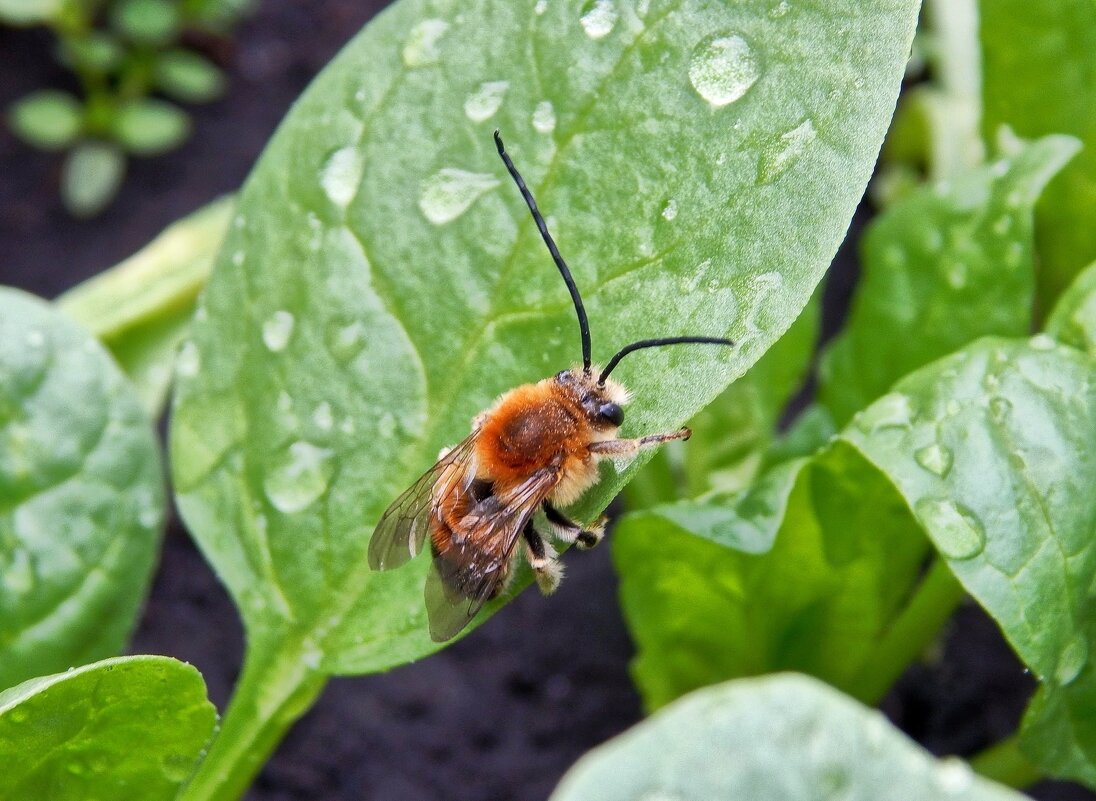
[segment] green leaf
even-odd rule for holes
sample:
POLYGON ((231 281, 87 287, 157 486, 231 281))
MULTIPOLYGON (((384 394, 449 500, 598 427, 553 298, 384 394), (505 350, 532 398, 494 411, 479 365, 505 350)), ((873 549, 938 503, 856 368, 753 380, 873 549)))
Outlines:
POLYGON ((111 25, 119 32, 135 42, 151 45, 161 46, 171 41, 178 35, 180 24, 180 14, 177 4, 168 0, 119 0, 110 5, 109 10, 111 25))
POLYGON ((656 708, 693 689, 729 678, 785 670, 807 671, 852 694, 861 692, 859 675, 919 576, 927 547, 904 505, 887 481, 850 448, 837 445, 812 461, 795 458, 764 472, 752 488, 727 498, 663 506, 624 518, 614 532, 613 555, 621 580, 621 606, 638 650, 631 672, 648 708, 656 708))
POLYGON ((887 390, 897 378, 985 334, 1021 336, 1030 331, 1034 283, 1032 208, 1047 182, 1077 151, 1076 141, 1066 137, 1049 137, 1023 147, 1017 154, 943 184, 921 188, 890 208, 873 222, 865 235, 863 249, 864 272, 848 324, 824 355, 820 368, 820 397, 839 424, 887 390))
POLYGON ((80 37, 60 41, 58 47, 58 58, 64 65, 104 75, 118 67, 125 52, 123 46, 116 37, 103 31, 92 30, 80 37))
POLYGON ((1092 223, 1092 211, 1096 206, 1096 105, 1091 102, 1091 91, 1096 82, 1096 6, 1089 0, 1004 0, 981 4, 981 34, 984 63, 984 131, 991 142, 1006 124, 1020 137, 1033 138, 1054 133, 1073 134, 1085 144, 1081 155, 1051 183, 1037 208, 1037 239, 1040 259, 1039 294, 1042 309, 1048 309, 1077 273, 1096 258, 1096 227, 1092 223))
POLYGON ((226 197, 202 208, 170 226, 148 245, 130 258, 73 288, 56 300, 66 315, 83 325, 107 346, 135 386, 150 416, 157 417, 163 409, 177 351, 184 337, 195 307, 197 294, 207 279, 215 255, 222 241, 234 208, 234 198, 226 197))
MULTIPOLYGON (((680 348, 636 355, 618 373, 636 393, 625 435, 674 428, 694 414, 758 359, 800 313, 836 249, 871 170, 893 104, 912 33, 917 3, 897 0, 794 7, 779 18, 761 1, 721 8, 690 1, 590 16, 573 4, 550 4, 538 17, 532 0, 522 5, 480 2, 438 8, 404 1, 381 16, 323 72, 275 136, 244 190, 238 217, 203 299, 208 319, 194 327, 188 372, 178 383, 171 452, 180 506, 188 525, 239 603, 249 631, 287 628, 304 632, 322 671, 352 673, 382 669, 431 652, 421 594, 426 559, 391 573, 371 574, 366 567, 368 533, 387 504, 434 460, 439 447, 467 435, 469 419, 502 390, 551 374, 578 357, 573 312, 528 215, 495 155, 490 129, 499 126, 573 266, 593 323, 597 357, 640 337, 681 333, 731 335, 740 345, 732 351, 680 348), (464 101, 488 80, 510 84, 490 123, 466 117, 464 101)), ((605 505, 628 475, 610 471, 579 510, 584 516, 605 505)))
POLYGON ((225 92, 225 76, 213 63, 196 53, 183 49, 174 49, 157 56, 154 68, 154 78, 156 86, 166 94, 180 101, 195 103, 209 102, 218 98, 225 92))
POLYGON ((113 134, 120 144, 131 153, 142 155, 154 155, 176 148, 190 135, 190 117, 182 110, 168 102, 152 99, 130 101, 119 108, 112 127, 113 134))
POLYGON ((103 142, 89 141, 77 145, 67 156, 62 172, 61 187, 62 199, 70 213, 78 217, 90 217, 102 211, 116 195, 125 172, 125 156, 117 147, 103 142))
POLYGON ((698 691, 586 755, 564 777, 550 801, 614 801, 742 799, 757 801, 933 801, 946 797, 958 801, 1023 801, 1024 796, 975 776, 966 764, 955 758, 937 760, 891 725, 879 712, 865 708, 823 684, 803 676, 783 675, 747 681, 737 681, 698 691))
POLYGON ((9 108, 8 115, 9 125, 16 134, 31 145, 46 150, 59 150, 70 146, 79 134, 82 126, 82 107, 78 100, 66 92, 54 90, 42 90, 26 96, 17 101, 9 108))
POLYGON ((129 656, 104 661, 49 676, 31 679, 0 694, 0 797, 14 799, 49 799, 53 801, 84 801, 95 798, 139 798, 145 801, 169 801, 189 775, 216 726, 216 710, 206 698, 204 680, 195 668, 169 658, 156 656, 129 656))
POLYGON ((1096 361, 1041 334, 1027 342, 985 339, 898 382, 893 392, 866 410, 842 436, 889 476, 959 580, 999 624, 1010 643, 1043 684, 1024 721, 1023 747, 1044 771, 1096 785, 1096 677, 1088 656, 1096 647, 1096 600, 1090 591, 1096 576, 1096 499, 1091 490, 1096 484, 1096 361))
POLYGON ((128 382, 94 339, 42 301, 13 290, 0 288, 0 687, 119 652, 132 628, 153 569, 164 510, 164 497, 157 444, 152 428, 128 382))
POLYGON ((57 15, 63 4, 63 0, 0 0, 0 22, 16 26, 28 26, 46 23, 57 15))
POLYGON ((1096 262, 1081 273, 1061 296, 1047 322, 1046 332, 1066 344, 1088 352, 1092 356, 1096 356, 1096 262))

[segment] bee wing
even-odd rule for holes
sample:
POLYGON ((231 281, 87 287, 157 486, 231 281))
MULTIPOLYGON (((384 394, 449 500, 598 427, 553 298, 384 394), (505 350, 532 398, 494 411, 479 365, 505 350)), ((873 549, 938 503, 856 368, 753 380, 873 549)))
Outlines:
POLYGON ((435 497, 443 497, 459 486, 462 492, 467 490, 475 475, 475 444, 478 433, 478 428, 443 456, 388 507, 375 528, 368 546, 368 563, 373 570, 386 570, 400 566, 419 553, 430 530, 430 518, 435 497))
POLYGON ((440 642, 452 638, 471 621, 486 602, 498 594, 508 579, 515 546, 527 522, 558 482, 559 469, 553 466, 539 469, 518 486, 501 495, 490 495, 476 503, 460 522, 460 531, 454 531, 444 550, 435 549, 432 569, 426 579, 425 594, 431 637, 440 642))

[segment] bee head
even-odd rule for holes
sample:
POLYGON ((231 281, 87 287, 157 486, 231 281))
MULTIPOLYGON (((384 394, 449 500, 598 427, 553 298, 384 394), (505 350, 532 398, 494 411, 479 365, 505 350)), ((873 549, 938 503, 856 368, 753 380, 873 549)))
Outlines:
POLYGON ((581 367, 576 367, 558 373, 552 380, 573 398, 582 409, 590 423, 600 429, 615 429, 620 427, 624 420, 623 406, 629 402, 629 393, 623 385, 610 379, 599 383, 596 369, 588 371, 581 367))

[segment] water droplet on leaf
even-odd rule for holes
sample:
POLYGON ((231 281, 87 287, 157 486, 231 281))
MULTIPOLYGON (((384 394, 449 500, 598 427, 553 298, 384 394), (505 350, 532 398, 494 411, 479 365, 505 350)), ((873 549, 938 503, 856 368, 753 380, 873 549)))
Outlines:
POLYGON ((321 185, 330 202, 340 207, 346 207, 355 196, 361 183, 364 164, 361 154, 355 147, 349 146, 334 151, 327 160, 321 172, 321 185))
POLYGON ((807 119, 793 129, 783 134, 770 145, 761 151, 758 160, 756 184, 768 184, 780 177, 800 158, 817 136, 817 132, 811 120, 807 119))
POLYGON ((402 57, 405 65, 409 67, 418 67, 436 63, 440 58, 439 41, 449 27, 449 23, 440 19, 428 19, 420 22, 412 28, 402 52, 402 57))
POLYGON ((271 504, 281 512, 289 514, 301 511, 309 506, 326 491, 334 469, 332 461, 333 451, 304 441, 298 441, 291 444, 276 462, 264 482, 264 491, 271 504))
POLYGON ((474 122, 482 122, 490 118, 497 112, 503 101, 506 92, 509 86, 509 81, 502 80, 483 82, 465 101, 463 108, 467 117, 474 122))
POLYGON ((696 90, 707 102, 716 107, 724 106, 741 98, 759 78, 760 70, 757 59, 746 40, 736 34, 711 35, 700 42, 693 52, 689 68, 689 79, 696 90))
POLYGON ((1072 683, 1079 675, 1087 663, 1089 651, 1088 644, 1083 634, 1077 633, 1067 644, 1060 654, 1054 675, 1057 682, 1063 686, 1072 683))
POLYGON ((537 104, 534 110, 532 118, 532 122, 534 129, 543 134, 548 134, 553 132, 556 126, 556 118, 553 105, 550 101, 544 100, 537 104))
POLYGON ((674 198, 670 198, 666 203, 660 215, 666 220, 671 221, 676 218, 678 212, 677 203, 674 198))
POLYGON ((444 168, 423 181, 419 201, 420 210, 429 221, 438 225, 451 222, 459 217, 481 196, 499 185, 499 180, 490 174, 476 173, 454 168, 444 168))
POLYGON ((973 513, 950 500, 941 499, 923 498, 914 505, 916 513, 930 533, 941 554, 950 559, 960 560, 972 558, 981 553, 985 546, 985 530, 973 513))
POLYGON ((280 352, 285 349, 292 335, 295 323, 294 315, 287 311, 279 310, 262 324, 262 339, 267 348, 272 352, 280 352))
POLYGON ((951 468, 953 461, 952 452, 940 444, 933 443, 916 451, 915 458, 919 465, 938 476, 943 477, 947 475, 951 468))
POLYGON ((596 40, 603 38, 611 33, 616 22, 618 16, 614 3, 610 0, 588 0, 582 7, 580 20, 583 28, 590 38, 596 40))

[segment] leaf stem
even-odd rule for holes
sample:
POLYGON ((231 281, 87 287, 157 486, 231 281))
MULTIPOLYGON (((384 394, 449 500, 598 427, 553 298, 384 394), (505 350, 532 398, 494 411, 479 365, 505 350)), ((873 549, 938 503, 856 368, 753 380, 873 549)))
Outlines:
POLYGON ((279 632, 248 643, 243 670, 218 731, 204 759, 178 797, 176 801, 224 801, 240 798, 289 728, 316 700, 328 680, 308 660, 307 638, 279 632))
POLYGON ((865 662, 852 686, 856 688, 856 696, 865 703, 875 704, 882 698, 910 663, 920 655, 937 636, 964 596, 963 587, 951 572, 944 560, 937 557, 914 594, 876 646, 873 653, 865 662))
POLYGON ((56 302, 67 315, 79 322, 98 338, 107 342, 142 324, 168 316, 192 303, 205 283, 223 239, 235 206, 234 198, 226 197, 213 202, 169 226, 150 243, 131 257, 69 290, 57 298, 56 302))
POLYGON ((970 760, 971 767, 979 774, 994 781, 1022 790, 1043 778, 1042 774, 1021 751, 1018 736, 1015 734, 985 749, 970 760))

